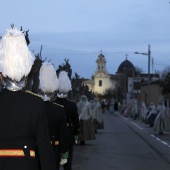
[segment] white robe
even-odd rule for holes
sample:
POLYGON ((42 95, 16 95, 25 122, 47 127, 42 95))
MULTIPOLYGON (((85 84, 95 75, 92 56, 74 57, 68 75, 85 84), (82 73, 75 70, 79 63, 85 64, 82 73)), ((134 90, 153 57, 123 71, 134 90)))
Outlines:
POLYGON ((80 128, 79 139, 80 141, 91 140, 95 139, 95 131, 92 120, 92 110, 90 104, 87 100, 87 97, 83 95, 84 96, 81 96, 80 100, 77 104, 78 113, 80 122, 80 128))
POLYGON ((165 106, 163 105, 161 106, 159 106, 159 111, 154 123, 154 132, 160 132, 169 131, 170 129, 170 120, 168 118, 167 114, 167 110, 165 106))

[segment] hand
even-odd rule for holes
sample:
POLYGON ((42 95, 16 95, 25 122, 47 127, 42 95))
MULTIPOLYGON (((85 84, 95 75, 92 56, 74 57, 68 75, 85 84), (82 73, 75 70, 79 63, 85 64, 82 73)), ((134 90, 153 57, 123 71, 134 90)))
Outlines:
POLYGON ((60 164, 61 165, 65 165, 63 164, 67 163, 67 159, 61 159, 60 164))
POLYGON ((75 137, 74 135, 75 143, 76 145, 78 142, 78 135, 76 135, 75 137))

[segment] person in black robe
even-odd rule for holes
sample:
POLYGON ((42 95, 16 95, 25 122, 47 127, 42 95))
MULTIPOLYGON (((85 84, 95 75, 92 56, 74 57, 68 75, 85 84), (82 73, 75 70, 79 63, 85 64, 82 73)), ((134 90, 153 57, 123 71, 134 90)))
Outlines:
POLYGON ((69 149, 68 140, 68 136, 66 120, 66 114, 63 106, 58 104, 53 100, 55 100, 54 95, 55 95, 59 85, 58 80, 54 66, 50 63, 45 63, 41 66, 39 76, 39 86, 41 93, 41 95, 45 103, 49 130, 50 138, 53 150, 55 154, 57 170, 61 169, 60 168, 60 164, 62 165, 66 163, 68 158, 68 147, 69 149))
POLYGON ((0 109, 1 107, 0 115, 1 119, 0 120, 0 170, 56 170, 56 167, 54 155, 50 142, 47 120, 45 110, 45 106, 43 100, 37 95, 30 92, 25 92, 21 90, 26 85, 26 78, 30 71, 35 59, 34 55, 29 51, 23 32, 18 29, 14 27, 9 29, 8 29, 6 34, 2 38, 0 44, 0 64, 2 75, 2 80, 3 88, 0 94, 0 109))
POLYGON ((68 99, 67 96, 68 93, 71 89, 71 83, 68 77, 66 72, 65 71, 61 71, 59 75, 59 87, 57 95, 56 103, 57 103, 64 106, 66 112, 67 122, 67 126, 69 138, 69 154, 68 159, 66 164, 64 164, 64 170, 71 170, 72 168, 73 150, 74 144, 77 143, 79 131, 79 120, 78 115, 77 106, 75 102, 68 99))

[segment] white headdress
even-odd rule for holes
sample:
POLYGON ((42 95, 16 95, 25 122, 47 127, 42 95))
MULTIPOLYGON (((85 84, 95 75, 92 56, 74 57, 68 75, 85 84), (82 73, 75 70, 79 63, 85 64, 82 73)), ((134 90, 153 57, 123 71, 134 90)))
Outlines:
POLYGON ((67 96, 67 94, 71 89, 71 82, 66 72, 65 71, 61 71, 59 74, 59 78, 58 76, 59 82, 59 90, 58 88, 59 93, 58 94, 57 93, 58 97, 63 98, 67 96))
POLYGON ((18 29, 14 27, 13 28, 7 29, 7 33, 2 37, 0 44, 0 67, 2 70, 2 75, 11 79, 12 80, 19 82, 22 78, 27 76, 29 73, 31 69, 35 59, 34 55, 32 54, 28 48, 25 38, 24 33, 18 29))
POLYGON ((58 80, 54 66, 50 63, 46 63, 42 64, 42 65, 40 69, 39 76, 40 83, 39 81, 39 86, 42 91, 46 93, 52 93, 57 90, 58 90, 59 84, 58 80))

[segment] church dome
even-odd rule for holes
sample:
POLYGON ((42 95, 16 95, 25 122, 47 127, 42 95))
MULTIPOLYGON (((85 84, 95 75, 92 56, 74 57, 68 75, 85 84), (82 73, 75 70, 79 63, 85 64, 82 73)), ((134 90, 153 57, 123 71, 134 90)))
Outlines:
POLYGON ((135 70, 135 67, 134 66, 130 61, 126 59, 127 60, 125 60, 120 64, 118 68, 117 73, 125 73, 127 71, 131 71, 135 70))

